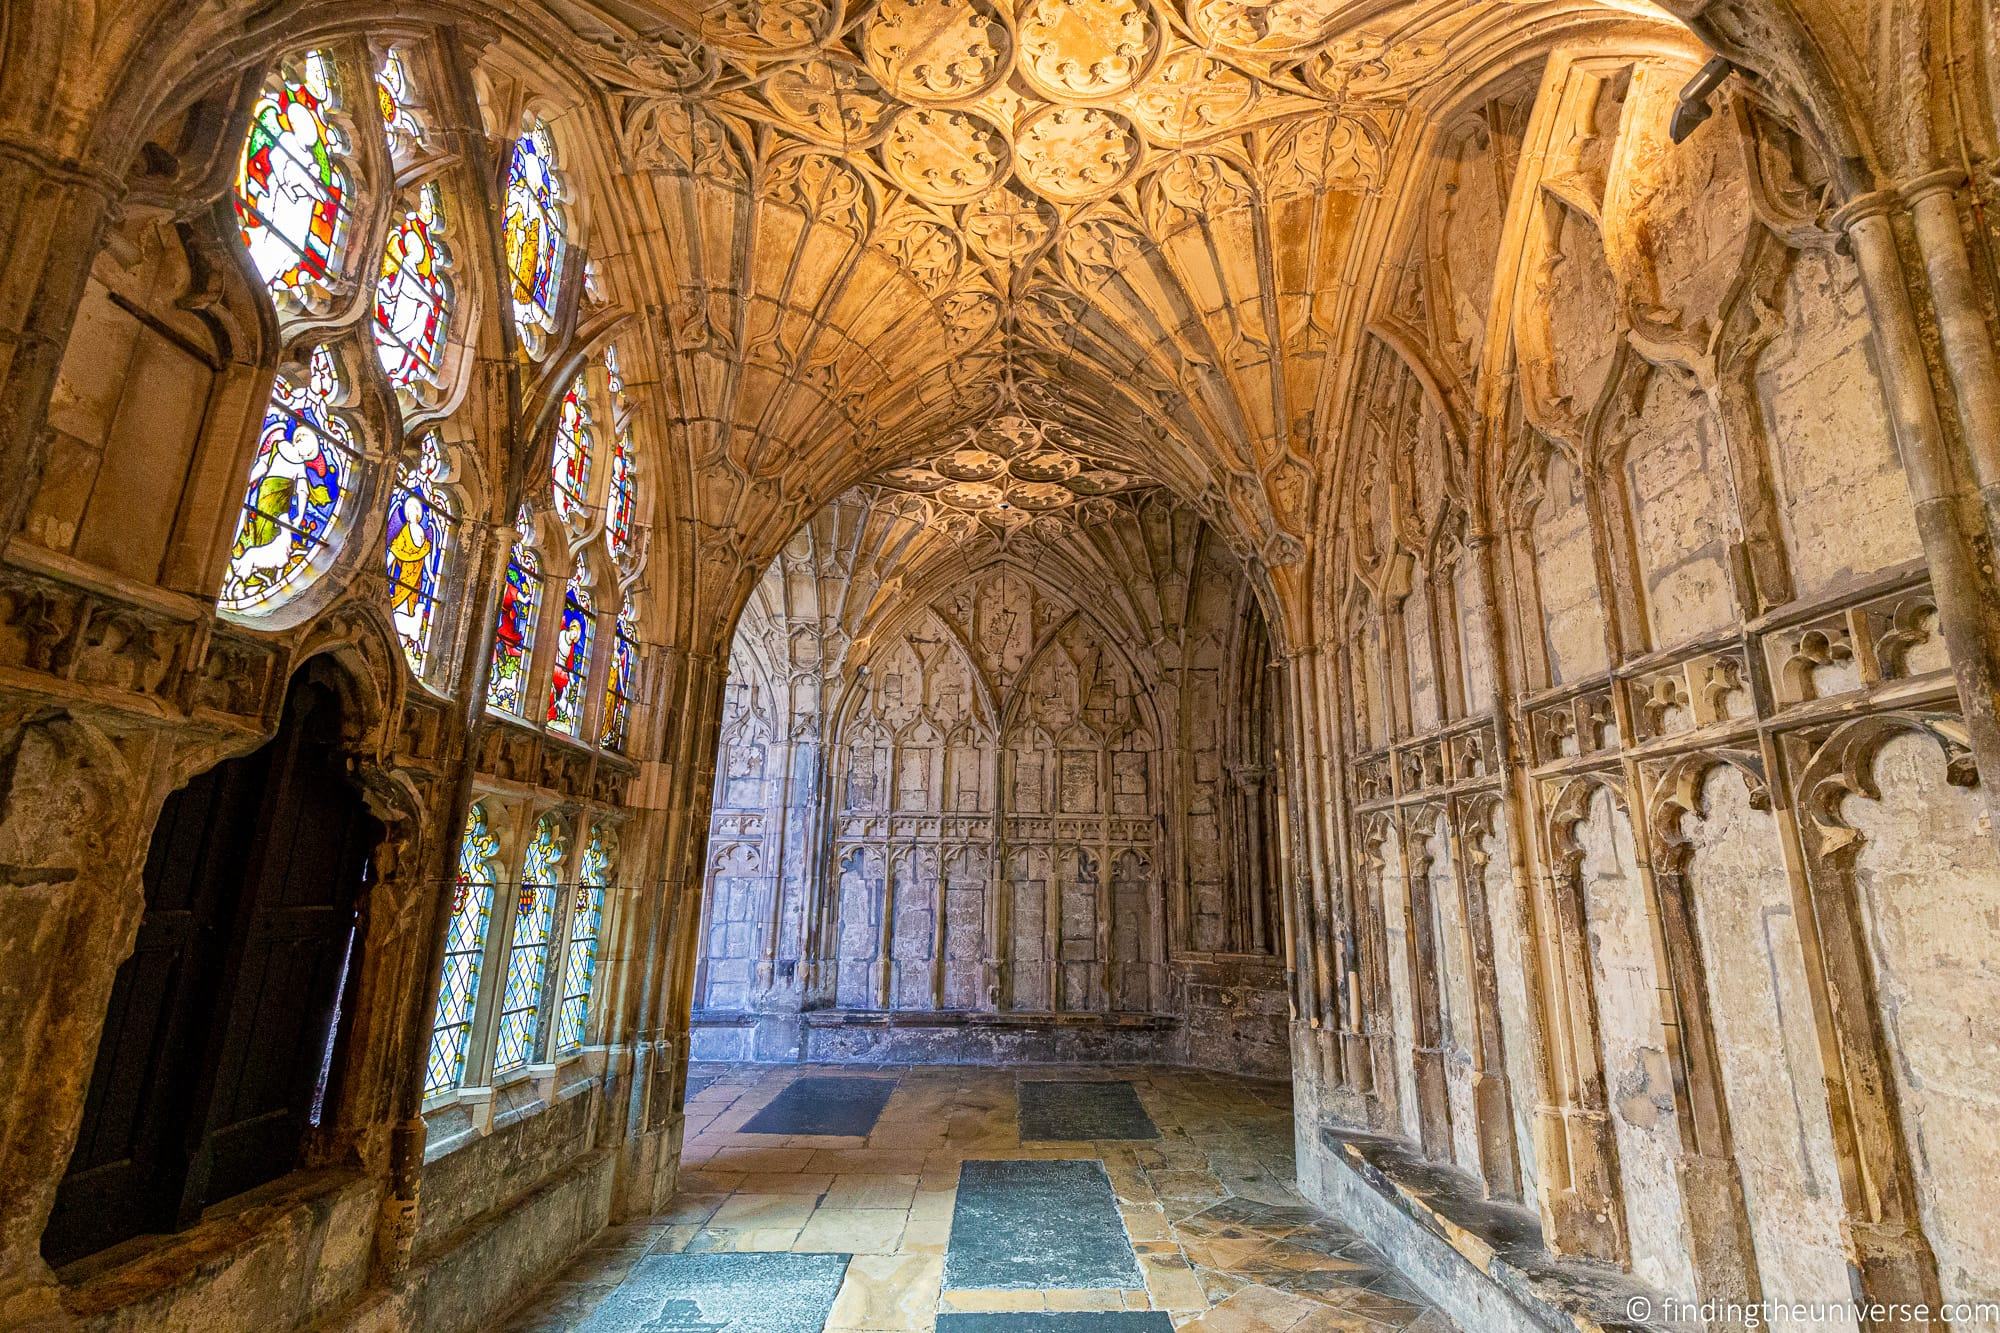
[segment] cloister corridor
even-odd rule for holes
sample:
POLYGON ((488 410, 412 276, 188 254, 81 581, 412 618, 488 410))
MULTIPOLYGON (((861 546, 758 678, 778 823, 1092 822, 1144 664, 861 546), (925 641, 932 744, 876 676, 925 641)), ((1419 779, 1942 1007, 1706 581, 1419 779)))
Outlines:
POLYGON ((1979 0, 0 0, 0 1333, 888 1333, 1754 1333, 1970 1333, 2000 1322, 2000 4, 1979 0))

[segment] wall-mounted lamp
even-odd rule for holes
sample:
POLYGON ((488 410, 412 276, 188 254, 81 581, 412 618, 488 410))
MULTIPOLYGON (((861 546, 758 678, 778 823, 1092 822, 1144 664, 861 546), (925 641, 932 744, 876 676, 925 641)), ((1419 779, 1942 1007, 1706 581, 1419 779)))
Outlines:
POLYGON ((1681 91, 1670 122, 1670 137, 1675 144, 1682 143, 1695 129, 1712 115, 1713 109, 1709 104, 1709 97, 1738 69, 1729 60, 1719 56, 1709 60, 1681 91))

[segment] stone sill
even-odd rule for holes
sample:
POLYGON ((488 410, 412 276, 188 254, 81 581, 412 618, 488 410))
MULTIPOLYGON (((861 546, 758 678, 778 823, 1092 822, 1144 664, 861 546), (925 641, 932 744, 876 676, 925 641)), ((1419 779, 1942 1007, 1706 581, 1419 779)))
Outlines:
POLYGON ((287 1250, 300 1238, 314 1238, 321 1243, 299 1247, 320 1253, 320 1272, 297 1275, 317 1287, 339 1264, 328 1251, 350 1242, 357 1246, 348 1263, 357 1286, 365 1277, 380 1184, 351 1168, 306 1168, 209 1207, 195 1224, 177 1233, 141 1235, 58 1269, 65 1309, 85 1321, 115 1313, 130 1317, 156 1302, 176 1303, 188 1300, 191 1272, 222 1282, 263 1249, 287 1250))
POLYGON ((490 1086, 462 1088, 423 1111, 427 1132, 424 1160, 427 1164, 562 1102, 587 1093, 599 1080, 607 1062, 607 1047, 586 1047, 554 1065, 529 1065, 510 1072, 490 1086))
MULTIPOLYGON (((1658 1310, 1662 1295, 1613 1265, 1556 1257, 1544 1247, 1538 1214, 1521 1205, 1482 1197, 1480 1183, 1468 1173, 1425 1160, 1402 1141, 1322 1123, 1318 1133, 1325 1165, 1385 1204, 1408 1229, 1449 1248, 1467 1271, 1459 1276, 1489 1283, 1523 1316, 1525 1325, 1558 1333, 1667 1333, 1668 1325, 1635 1321, 1627 1316, 1628 1302, 1640 1297, 1658 1310)), ((1408 1236, 1387 1234, 1373 1226, 1364 1232, 1423 1288, 1426 1264, 1406 1264, 1408 1236)), ((1444 1293, 1427 1291, 1434 1299, 1443 1300, 1444 1293)))

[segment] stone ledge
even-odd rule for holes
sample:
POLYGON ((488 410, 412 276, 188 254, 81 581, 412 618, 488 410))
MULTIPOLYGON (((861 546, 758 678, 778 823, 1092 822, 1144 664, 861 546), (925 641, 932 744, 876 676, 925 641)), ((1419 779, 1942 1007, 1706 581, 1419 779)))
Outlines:
POLYGON ((1482 1197, 1479 1183, 1467 1174, 1426 1161, 1398 1140, 1330 1125, 1298 1125, 1300 1186, 1306 1196, 1368 1237, 1422 1292, 1468 1329, 1509 1333, 1668 1333, 1669 1325, 1631 1321, 1626 1315, 1628 1300, 1645 1297, 1657 1310, 1662 1296, 1619 1269, 1587 1261, 1555 1258, 1544 1248, 1538 1217, 1527 1208, 1482 1197))
POLYGON ((357 1296, 368 1282, 381 1185, 349 1170, 307 1168, 211 1207, 194 1226, 177 1233, 140 1236, 61 1269, 63 1308, 81 1326, 104 1331, 196 1327, 216 1333, 267 1328, 276 1320, 306 1321, 319 1311, 357 1296))

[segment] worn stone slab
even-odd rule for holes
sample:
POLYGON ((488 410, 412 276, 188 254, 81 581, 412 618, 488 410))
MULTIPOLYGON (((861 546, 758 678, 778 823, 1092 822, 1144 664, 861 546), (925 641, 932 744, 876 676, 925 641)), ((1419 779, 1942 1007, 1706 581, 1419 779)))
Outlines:
POLYGON ((577 1327, 581 1333, 821 1333, 830 1316, 850 1259, 843 1254, 734 1253, 654 1254, 641 1259, 624 1282, 577 1327))
POLYGON ((946 1256, 944 1289, 1134 1289, 1145 1283, 1101 1160, 976 1160, 963 1162, 946 1256))
POLYGON ((1169 1315, 1162 1311, 1131 1311, 1109 1312, 1065 1311, 1061 1312, 949 1313, 940 1315, 936 1325, 937 1333, 1170 1333, 1174 1326, 1169 1315))
POLYGON ((1040 1080, 1019 1083, 1019 1124, 1022 1141, 1149 1140, 1160 1138, 1159 1130, 1141 1104, 1130 1081, 1072 1081, 1040 1080))
POLYGON ((894 1088, 894 1080, 862 1077, 808 1075, 796 1079, 742 1127, 743 1133, 819 1136, 866 1136, 873 1129, 894 1088))

